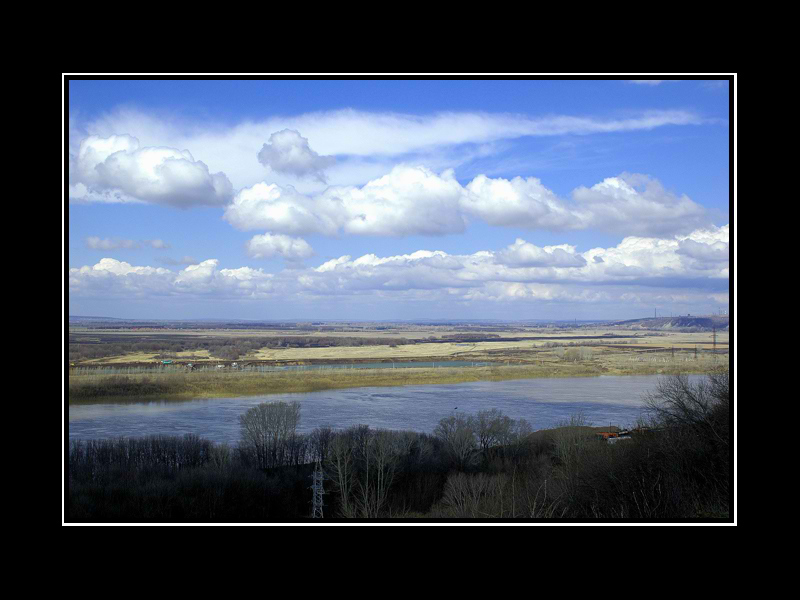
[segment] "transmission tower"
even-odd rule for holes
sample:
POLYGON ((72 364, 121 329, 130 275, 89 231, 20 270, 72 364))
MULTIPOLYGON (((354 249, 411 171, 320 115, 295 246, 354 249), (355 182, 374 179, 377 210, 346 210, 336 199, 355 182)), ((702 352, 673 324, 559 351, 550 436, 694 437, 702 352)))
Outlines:
POLYGON ((713 351, 714 359, 716 362, 716 329, 714 325, 712 329, 713 333, 713 351))
POLYGON ((310 488, 312 491, 312 518, 314 519, 323 518, 323 496, 326 492, 324 490, 323 483, 326 478, 319 460, 317 460, 312 477, 312 484, 310 488))

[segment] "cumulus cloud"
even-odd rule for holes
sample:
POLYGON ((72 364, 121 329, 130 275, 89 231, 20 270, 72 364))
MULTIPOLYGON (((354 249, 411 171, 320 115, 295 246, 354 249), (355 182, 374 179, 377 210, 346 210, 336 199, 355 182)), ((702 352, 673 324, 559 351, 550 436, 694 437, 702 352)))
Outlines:
POLYGON ((298 131, 288 129, 284 130, 271 134, 268 142, 263 145, 257 156, 259 162, 265 166, 279 173, 286 173, 300 178, 311 177, 323 183, 328 181, 323 171, 336 163, 335 156, 321 156, 310 148, 307 138, 302 137, 298 131))
POLYGON ((315 198, 300 194, 291 186, 282 187, 276 184, 269 184, 263 182, 239 191, 225 211, 224 218, 236 228, 242 230, 251 230, 258 229, 275 231, 288 234, 299 234, 320 233, 326 235, 336 235, 340 229, 343 211, 341 205, 327 205, 315 198))
POLYGON ((306 241, 301 238, 293 238, 289 236, 281 234, 276 234, 267 233, 254 236, 246 245, 246 250, 248 255, 253 258, 259 259, 261 258, 266 259, 280 256, 288 261, 295 261, 310 258, 314 253, 312 248, 306 241))
POLYGON ((514 267, 551 267, 576 268, 586 265, 586 259, 579 254, 575 254, 575 247, 567 245, 549 246, 541 248, 517 237, 516 242, 495 256, 498 263, 514 267))
POLYGON ((729 250, 728 243, 718 242, 710 244, 695 241, 691 239, 686 239, 679 242, 678 254, 682 255, 705 262, 720 262, 729 260, 729 250))
POLYGON ((720 248, 727 248, 729 225, 699 229, 685 235, 666 238, 631 236, 625 238, 614 248, 595 248, 584 253, 587 263, 587 272, 593 281, 617 283, 634 281, 643 285, 654 285, 675 286, 691 281, 707 286, 727 285, 728 273, 728 261, 727 252, 721 253, 720 248), (697 261, 696 256, 712 255, 719 260, 707 261, 697 261), (687 244, 689 242, 693 256, 687 255, 687 244))
POLYGON ((706 210, 685 195, 678 196, 664 188, 659 181, 646 175, 624 173, 616 177, 607 178, 590 188, 577 187, 571 195, 578 205, 574 213, 584 221, 585 225, 605 231, 632 233, 643 235, 669 235, 688 232, 708 224, 709 218, 706 210))
MULTIPOLYGON (((519 301, 622 302, 672 298, 676 302, 700 301, 726 294, 728 290, 728 263, 716 254, 720 244, 727 244, 727 226, 698 230, 687 235, 668 239, 630 236, 614 247, 593 249, 579 254, 571 245, 538 247, 522 239, 500 250, 484 250, 465 255, 455 255, 440 251, 421 250, 408 254, 381 257, 371 253, 355 258, 348 255, 328 260, 316 267, 287 269, 274 274, 247 267, 221 270, 217 259, 201 261, 176 272, 161 268, 135 266, 106 257, 95 265, 69 270, 69 292, 74 297, 140 295, 192 297, 271 299, 292 303, 301 298, 327 302, 330 298, 371 297, 377 302, 409 299, 433 301, 494 302, 519 301), (685 254, 686 241, 691 241, 694 254, 691 258, 685 254), (697 261, 707 252, 711 252, 713 260, 697 261)), ((284 239, 267 236, 263 238, 265 248, 281 255, 284 239)), ((292 238, 284 253, 292 256, 292 238)))
POLYGON ((679 255, 695 269, 711 271, 721 269, 726 277, 730 258, 729 237, 729 224, 722 227, 697 230, 686 236, 678 236, 678 248, 675 252, 679 255))
POLYGON ((679 196, 664 189, 658 181, 646 175, 625 173, 606 179, 590 188, 580 187, 574 190, 571 201, 561 198, 543 185, 539 179, 518 177, 510 180, 479 175, 463 187, 450 169, 437 174, 425 167, 402 164, 394 167, 391 172, 362 186, 332 186, 317 195, 303 195, 290 186, 262 183, 240 190, 226 209, 224 218, 241 230, 263 229, 280 233, 298 235, 314 233, 332 236, 349 234, 395 236, 418 235, 438 235, 464 232, 469 219, 479 219, 491 225, 557 231, 596 229, 604 231, 666 236, 691 231, 708 223, 707 211, 685 195, 679 196))
POLYGON ((299 194, 294 188, 263 183, 241 190, 227 208, 224 216, 233 226, 243 230, 262 229, 289 234, 304 234, 317 233, 327 235, 354 234, 398 236, 420 234, 435 235, 464 232, 466 220, 460 209, 460 201, 463 190, 451 170, 437 175, 426 168, 398 165, 389 174, 369 182, 362 187, 348 186, 331 186, 322 193, 314 196, 299 194))
POLYGON ((341 225, 342 233, 397 236, 420 234, 433 235, 464 232, 466 221, 460 210, 460 201, 463 191, 451 169, 437 175, 425 167, 398 165, 388 174, 361 187, 329 187, 319 198, 325 206, 341 207, 343 219, 341 225))
POLYGON ((522 227, 532 229, 547 229, 554 230, 581 229, 587 227, 591 215, 577 212, 550 190, 543 186, 540 180, 532 177, 525 179, 518 177, 511 180, 500 178, 493 179, 480 174, 468 184, 462 202, 463 209, 469 214, 476 216, 491 225, 522 227))
POLYGON ((211 173, 204 162, 195 160, 188 150, 181 151, 171 147, 140 147, 138 139, 129 135, 112 135, 108 137, 90 136, 81 141, 77 155, 69 156, 69 186, 70 200, 76 201, 117 202, 146 202, 184 208, 201 205, 218 206, 226 204, 233 195, 232 185, 223 172, 211 173))
POLYGON ((130 298, 134 297, 152 299, 171 292, 174 276, 168 269, 145 266, 134 266, 129 263, 109 258, 104 258, 94 265, 70 269, 68 275, 68 284, 71 296, 114 298, 130 298))
POLYGON ((68 282, 70 295, 76 297, 130 298, 197 297, 210 297, 218 299, 228 299, 255 296, 271 292, 273 275, 247 267, 236 269, 218 269, 219 260, 211 259, 188 266, 177 272, 168 269, 145 266, 133 266, 129 263, 103 257, 96 265, 69 269, 68 282))

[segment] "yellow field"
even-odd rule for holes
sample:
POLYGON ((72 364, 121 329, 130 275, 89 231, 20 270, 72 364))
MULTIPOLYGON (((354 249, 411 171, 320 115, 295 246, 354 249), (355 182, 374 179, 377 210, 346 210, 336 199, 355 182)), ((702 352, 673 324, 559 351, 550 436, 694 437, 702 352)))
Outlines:
MULTIPOLYGON (((95 359, 84 360, 81 364, 88 365, 109 365, 125 363, 140 363, 161 362, 157 357, 160 353, 129 353, 124 355, 95 359)), ((212 360, 208 350, 202 350, 198 349, 188 351, 172 353, 177 357, 174 360, 199 362, 212 360)))
POLYGON ((375 359, 419 360, 423 358, 451 358, 466 354, 488 350, 529 349, 537 345, 532 341, 518 342, 437 343, 405 345, 393 347, 389 346, 368 346, 346 347, 314 348, 264 349, 246 358, 256 360, 284 361, 345 360, 352 359, 356 360, 375 359))
MULTIPOLYGON (((521 328, 515 331, 484 329, 475 335, 497 334, 502 337, 522 338, 517 341, 425 343, 429 337, 439 338, 465 332, 449 327, 413 328, 415 329, 318 331, 178 330, 174 334, 184 336, 264 338, 265 342, 271 338, 288 336, 299 337, 366 337, 390 339, 404 338, 418 341, 413 344, 343 346, 312 348, 262 348, 240 358, 239 362, 256 361, 284 362, 347 361, 430 361, 450 359, 511 361, 522 363, 563 359, 564 349, 582 349, 586 357, 605 360, 626 360, 630 355, 653 349, 661 349, 666 352, 689 353, 707 351, 713 348, 713 336, 711 332, 693 333, 674 331, 650 331, 604 328, 590 329, 585 328, 563 329, 521 328), (610 335, 630 337, 611 339, 610 335)), ((81 365, 113 365, 123 363, 159 363, 158 353, 138 352, 115 356, 81 361, 81 365)), ((198 350, 173 353, 171 359, 182 362, 219 362, 219 358, 211 356, 207 350, 198 350)), ((716 333, 717 350, 728 349, 729 335, 727 330, 716 333)), ((115 335, 131 336, 132 340, 142 332, 118 331, 115 335)))

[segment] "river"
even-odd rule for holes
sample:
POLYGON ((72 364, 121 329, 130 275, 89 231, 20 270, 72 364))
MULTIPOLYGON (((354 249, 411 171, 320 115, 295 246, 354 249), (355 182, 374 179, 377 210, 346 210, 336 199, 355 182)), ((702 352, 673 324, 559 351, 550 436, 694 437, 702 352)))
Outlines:
MULTIPOLYGON (((587 378, 562 378, 460 383, 456 384, 353 388, 306 393, 174 401, 145 401, 132 403, 73 405, 68 407, 68 431, 70 439, 97 439, 153 435, 181 435, 192 433, 215 442, 235 444, 240 440, 239 416, 258 403, 268 401, 299 401, 301 405, 300 433, 307 433, 320 425, 341 429, 356 424, 366 424, 373 428, 403 429, 430 433, 441 419, 456 413, 474 414, 481 410, 495 408, 513 419, 525 418, 535 430, 553 427, 580 411, 594 425, 631 425, 641 415, 643 395, 656 389, 659 376, 604 376, 587 378)), ((690 376, 695 381, 703 376, 690 376)))

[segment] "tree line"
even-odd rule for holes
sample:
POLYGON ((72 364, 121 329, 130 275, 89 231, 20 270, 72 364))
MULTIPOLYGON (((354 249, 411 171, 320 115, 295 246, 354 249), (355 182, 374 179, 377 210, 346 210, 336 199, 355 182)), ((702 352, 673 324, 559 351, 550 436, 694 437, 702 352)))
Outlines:
POLYGON ((118 356, 130 353, 157 353, 156 359, 176 358, 176 353, 190 351, 208 351, 210 356, 222 360, 237 360, 256 350, 262 349, 331 347, 344 346, 404 345, 416 342, 403 338, 316 336, 232 337, 228 338, 199 339, 185 338, 179 341, 152 339, 129 342, 122 342, 117 335, 112 342, 70 342, 68 346, 68 357, 71 362, 90 359, 118 356))
POLYGON ((579 413, 552 430, 534 432, 526 420, 510 418, 494 408, 468 415, 455 412, 441 419, 431 433, 382 430, 359 424, 342 430, 320 427, 305 435, 298 432, 302 414, 298 402, 269 402, 254 407, 240 417, 241 442, 233 447, 189 436, 70 442, 67 451, 68 494, 66 499, 67 521, 218 521, 241 522, 307 518, 311 512, 310 476, 317 462, 325 472, 325 518, 542 519, 646 519, 728 518, 730 511, 730 397, 728 371, 721 371, 696 384, 684 376, 665 377, 645 400, 645 413, 638 434, 612 445, 602 440, 579 413))

